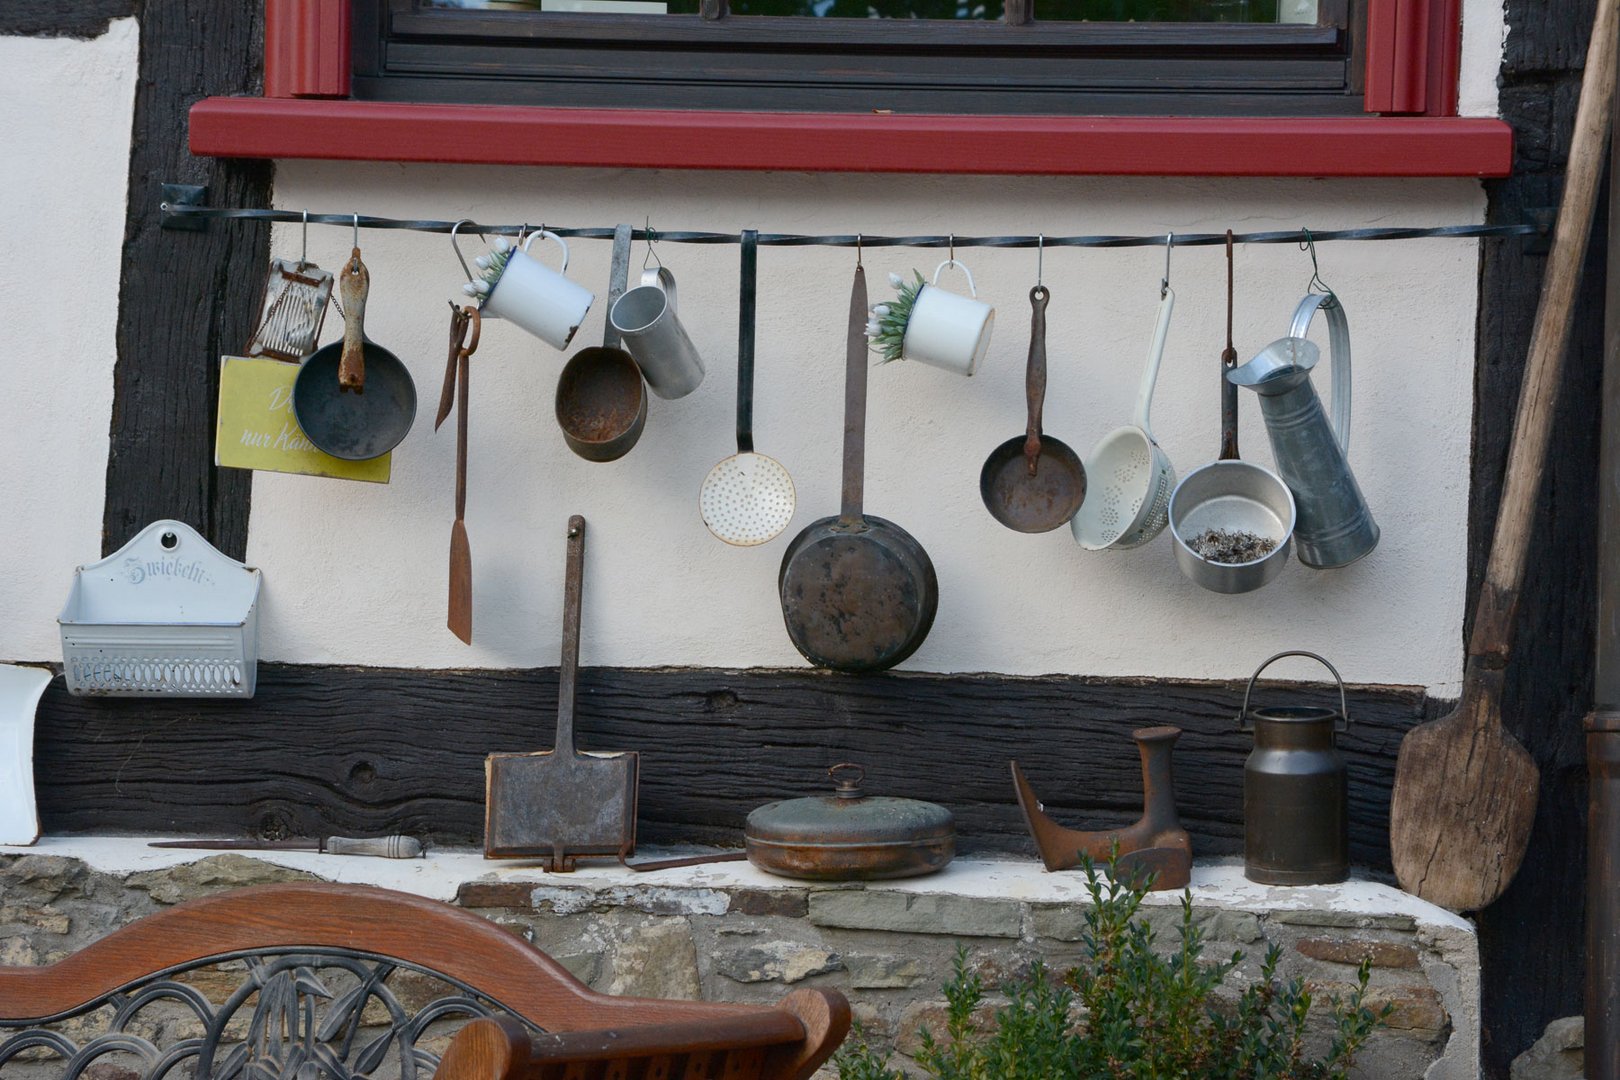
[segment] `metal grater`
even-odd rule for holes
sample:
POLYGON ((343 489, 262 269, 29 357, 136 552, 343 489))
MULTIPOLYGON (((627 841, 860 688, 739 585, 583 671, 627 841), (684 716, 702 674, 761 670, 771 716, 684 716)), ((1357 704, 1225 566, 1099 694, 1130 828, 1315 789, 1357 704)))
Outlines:
POLYGON ((247 348, 247 356, 263 356, 295 363, 315 350, 332 289, 333 275, 310 262, 276 259, 272 261, 265 292, 263 314, 258 328, 247 348))

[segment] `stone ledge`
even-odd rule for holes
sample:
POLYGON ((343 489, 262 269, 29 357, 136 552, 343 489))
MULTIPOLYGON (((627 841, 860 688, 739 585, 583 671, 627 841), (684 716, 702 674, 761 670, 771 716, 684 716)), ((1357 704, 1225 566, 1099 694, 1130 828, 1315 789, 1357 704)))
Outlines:
MULTIPOLYGON (((1059 970, 1080 961, 1088 895, 1080 872, 1048 873, 1034 859, 960 859, 938 875, 892 882, 822 884, 772 877, 738 861, 639 874, 604 861, 570 874, 548 874, 531 863, 485 860, 478 851, 434 851, 425 859, 397 860, 276 851, 233 853, 148 848, 143 837, 50 838, 31 848, 0 848, 0 963, 46 963, 158 905, 256 882, 314 877, 397 889, 471 908, 547 951, 583 981, 607 993, 773 1002, 792 984, 832 987, 846 992, 870 1038, 904 1052, 943 1009, 941 991, 959 947, 988 986, 998 986, 1040 958, 1059 970)), ((1250 884, 1235 861, 1196 865, 1191 890, 1194 921, 1208 941, 1208 960, 1246 954, 1233 980, 1253 979, 1268 947, 1281 949, 1281 977, 1300 979, 1324 996, 1346 993, 1363 956, 1374 962, 1368 1003, 1395 1007, 1390 1024, 1367 1045, 1356 1075, 1463 1080, 1477 1075, 1479 973, 1476 935, 1470 922, 1384 884, 1360 879, 1329 887, 1283 888, 1250 884)), ((1161 943, 1174 943, 1182 915, 1179 891, 1149 894, 1143 913, 1161 943)))

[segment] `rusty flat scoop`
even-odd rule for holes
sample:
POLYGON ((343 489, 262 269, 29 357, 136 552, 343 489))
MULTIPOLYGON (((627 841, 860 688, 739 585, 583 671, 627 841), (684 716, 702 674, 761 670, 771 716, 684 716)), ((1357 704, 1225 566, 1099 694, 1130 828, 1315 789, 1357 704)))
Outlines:
POLYGON ((1189 884, 1192 859, 1190 837, 1180 824, 1175 806, 1171 762, 1172 748, 1182 732, 1174 726, 1142 728, 1131 733, 1140 754, 1144 786, 1144 813, 1138 821, 1122 829, 1083 831, 1065 828, 1049 817, 1015 761, 1010 765, 1019 804, 1047 871, 1074 869, 1088 859, 1101 864, 1117 850, 1116 872, 1123 878, 1154 873, 1153 891, 1181 888, 1189 884))
POLYGON ((585 520, 576 514, 568 520, 564 623, 555 750, 526 754, 490 754, 486 760, 486 858, 543 857, 550 872, 570 872, 579 856, 624 856, 634 852, 639 755, 634 752, 582 752, 575 750, 573 732, 580 637, 585 520))

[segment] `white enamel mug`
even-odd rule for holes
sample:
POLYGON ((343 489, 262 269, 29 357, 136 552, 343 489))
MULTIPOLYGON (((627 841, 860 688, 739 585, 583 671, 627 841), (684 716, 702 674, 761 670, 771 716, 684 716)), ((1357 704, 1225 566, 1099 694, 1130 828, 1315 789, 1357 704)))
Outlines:
POLYGON ((565 276, 569 258, 568 248, 560 237, 548 230, 530 234, 510 255, 502 272, 481 305, 482 314, 510 321, 559 350, 567 348, 594 301, 594 293, 565 276), (537 236, 555 240, 563 254, 561 270, 555 271, 526 254, 537 236))
POLYGON ((902 342, 901 359, 913 360, 964 376, 972 376, 988 350, 994 317, 994 308, 976 299, 976 290, 970 271, 956 259, 949 259, 937 266, 932 283, 919 288, 902 342), (963 296, 938 287, 939 275, 948 267, 959 269, 967 278, 970 296, 963 296))

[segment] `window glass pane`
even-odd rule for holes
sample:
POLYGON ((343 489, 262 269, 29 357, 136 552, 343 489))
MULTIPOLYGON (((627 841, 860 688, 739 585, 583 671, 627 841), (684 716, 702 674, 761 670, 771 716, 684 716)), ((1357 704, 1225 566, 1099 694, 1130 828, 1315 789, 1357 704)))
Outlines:
MULTIPOLYGON (((1003 0, 732 0, 728 8, 732 14, 749 15, 850 18, 940 19, 953 20, 999 20, 1002 16, 1003 0)), ((424 0, 427 7, 490 11, 559 11, 640 14, 697 14, 699 0, 424 0)))
POLYGON ((1279 0, 1035 0, 1036 19, 1060 21, 1134 22, 1219 22, 1274 23, 1278 21, 1279 0))
MULTIPOLYGON (((1042 21, 1193 23, 1316 23, 1319 0, 1035 0, 1036 18, 1042 21)), ((984 21, 1001 19, 1004 0, 731 0, 729 11, 738 15, 984 21)), ((483 11, 574 12, 634 14, 697 14, 699 0, 422 0, 426 7, 483 11)))

